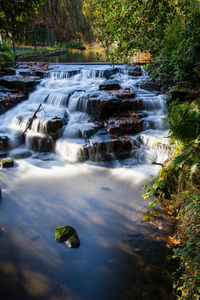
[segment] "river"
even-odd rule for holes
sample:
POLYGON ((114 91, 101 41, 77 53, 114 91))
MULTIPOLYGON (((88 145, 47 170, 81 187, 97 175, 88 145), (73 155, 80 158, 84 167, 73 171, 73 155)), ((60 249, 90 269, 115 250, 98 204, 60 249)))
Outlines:
MULTIPOLYGON (((167 258, 166 236, 169 224, 154 226, 143 221, 143 212, 150 207, 147 201, 142 198, 142 187, 149 179, 151 174, 155 176, 161 167, 153 165, 142 154, 132 150, 131 155, 122 159, 117 159, 116 154, 112 152, 107 160, 103 159, 98 146, 89 153, 89 157, 84 160, 79 151, 88 143, 88 134, 93 130, 93 137, 106 141, 107 137, 105 130, 99 129, 99 123, 88 112, 88 97, 99 97, 98 86, 105 81, 104 72, 110 66, 103 64, 99 65, 69 64, 52 64, 45 77, 38 86, 29 96, 28 100, 20 104, 0 117, 0 133, 10 137, 10 155, 17 158, 20 153, 29 153, 29 157, 21 159, 16 158, 14 168, 0 170, 0 179, 2 191, 2 197, 0 209, 1 242, 0 253, 0 277, 1 299, 6 300, 12 299, 29 300, 35 299, 46 300, 133 300, 173 299, 171 292, 172 283, 167 258), (79 235, 81 243, 79 249, 69 249, 63 244, 57 243, 54 238, 54 227, 68 224, 75 226, 79 235), (42 140, 47 134, 47 122, 51 119, 65 122, 58 139, 53 141, 53 151, 44 151, 42 140), (28 120, 41 102, 44 108, 40 110, 29 131, 24 145, 19 144, 17 137, 25 128, 28 120)), ((163 139, 162 119, 166 110, 166 96, 161 94, 140 89, 140 82, 148 77, 145 72, 139 77, 130 77, 124 66, 118 66, 120 70, 113 76, 113 80, 118 80, 122 88, 128 88, 136 93, 136 98, 142 103, 143 123, 143 132, 129 137, 137 141, 149 156, 161 161, 165 159, 166 154, 152 146, 156 137, 163 139), (140 137, 143 133, 143 145, 140 137)))

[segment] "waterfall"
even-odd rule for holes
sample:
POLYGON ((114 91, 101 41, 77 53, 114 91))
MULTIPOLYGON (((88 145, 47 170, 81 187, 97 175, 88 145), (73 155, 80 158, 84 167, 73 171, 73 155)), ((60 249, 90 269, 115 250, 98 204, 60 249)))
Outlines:
POLYGON ((25 147, 37 152, 51 152, 55 153, 56 157, 61 157, 70 161, 82 161, 86 160, 101 161, 119 160, 125 163, 132 160, 140 164, 146 163, 146 160, 139 150, 132 147, 129 139, 137 139, 139 148, 143 151, 149 153, 156 159, 163 159, 170 154, 160 147, 155 147, 153 140, 155 132, 159 141, 159 136, 163 134, 162 128, 163 118, 166 111, 166 97, 165 95, 138 89, 139 82, 147 78, 147 74, 141 69, 137 68, 135 77, 126 67, 122 66, 113 69, 105 65, 80 65, 74 66, 58 64, 59 65, 51 65, 50 69, 35 91, 30 94, 27 102, 19 105, 11 111, 7 113, 4 122, 4 128, 0 125, 0 132, 5 132, 12 142, 16 140, 17 134, 24 131, 31 117, 39 104, 43 104, 40 110, 37 114, 37 118, 32 123, 26 136, 25 147), (122 90, 131 92, 136 97, 129 99, 119 98, 116 91, 100 91, 99 86, 103 83, 114 83, 117 81, 120 85, 122 90), (126 114, 130 111, 141 115, 139 122, 134 119, 129 120, 129 116, 126 114), (120 125, 115 121, 107 123, 107 119, 114 118, 118 115, 120 125))

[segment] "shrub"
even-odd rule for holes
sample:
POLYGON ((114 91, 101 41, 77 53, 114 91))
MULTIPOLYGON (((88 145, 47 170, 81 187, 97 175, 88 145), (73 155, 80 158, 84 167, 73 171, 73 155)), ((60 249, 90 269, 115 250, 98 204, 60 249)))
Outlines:
POLYGON ((0 46, 0 71, 6 67, 12 65, 14 63, 15 59, 15 55, 8 45, 7 44, 3 42, 0 46))

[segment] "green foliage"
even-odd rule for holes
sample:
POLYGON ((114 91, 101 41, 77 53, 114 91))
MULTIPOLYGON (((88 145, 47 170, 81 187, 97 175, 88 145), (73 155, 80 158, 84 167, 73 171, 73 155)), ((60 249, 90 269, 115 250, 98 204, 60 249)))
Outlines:
POLYGON ((92 19, 99 25, 95 27, 98 38, 104 49, 112 46, 111 57, 112 63, 122 61, 127 62, 135 52, 148 50, 154 59, 153 61, 156 68, 156 74, 160 76, 169 75, 175 80, 186 79, 190 79, 198 76, 194 70, 199 66, 200 59, 199 55, 200 47, 200 41, 199 37, 200 31, 200 4, 198 0, 184 0, 180 1, 172 0, 151 0, 147 1, 135 0, 92 0, 93 8, 95 12, 92 13, 92 19))
POLYGON ((199 134, 200 130, 200 108, 198 104, 199 103, 193 102, 192 103, 188 102, 181 103, 178 101, 174 101, 170 106, 170 112, 168 116, 168 120, 171 132, 171 137, 183 142, 188 142, 194 139, 196 139, 199 134))
POLYGON ((16 40, 20 40, 23 36, 23 32, 24 28, 28 26, 33 20, 33 19, 38 12, 42 5, 44 0, 20 0, 16 1, 12 0, 8 0, 4 1, 0 1, 0 27, 2 31, 6 34, 6 38, 9 39, 11 34, 13 42, 13 47, 14 45, 16 40))
POLYGON ((176 288, 178 296, 178 299, 186 300, 193 299, 199 300, 200 298, 200 239, 200 196, 196 194, 192 194, 194 195, 184 196, 187 200, 185 207, 180 210, 177 217, 179 221, 179 225, 178 238, 183 241, 180 247, 175 248, 173 251, 173 258, 177 259, 178 258, 180 262, 180 267, 178 268, 176 273, 179 277, 178 281, 174 284, 174 288, 176 288))
POLYGON ((15 59, 15 56, 13 52, 10 48, 6 43, 2 43, 0 46, 0 71, 4 68, 13 64, 15 59))

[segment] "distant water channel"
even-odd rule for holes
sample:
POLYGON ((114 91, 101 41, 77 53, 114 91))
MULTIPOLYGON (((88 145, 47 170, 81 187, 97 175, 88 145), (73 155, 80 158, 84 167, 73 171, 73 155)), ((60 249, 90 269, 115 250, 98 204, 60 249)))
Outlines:
MULTIPOLYGON (((160 167, 151 164, 133 150, 131 156, 123 160, 118 160, 113 153, 113 160, 106 163, 99 161, 99 148, 92 149, 91 158, 96 150, 94 161, 80 159, 80 150, 88 142, 85 134, 94 134, 94 138, 107 142, 107 133, 101 129, 96 132, 91 131, 97 124, 89 113, 88 103, 98 100, 99 86, 105 80, 104 76, 107 65, 86 65, 72 66, 68 64, 54 64, 36 89, 30 94, 28 99, 0 117, 0 133, 9 137, 11 142, 10 156, 30 151, 30 158, 16 159, 14 168, 0 170, 0 183, 2 190, 2 198, 0 208, 0 288, 2 300, 161 300, 172 300, 172 282, 167 259, 166 232, 169 227, 167 219, 154 226, 143 221, 143 213, 149 206, 148 202, 142 198, 142 187, 149 179, 150 174, 156 175, 160 167), (42 152, 37 143, 46 138, 47 121, 53 117, 55 121, 60 117, 65 123, 60 136, 55 143, 54 151, 50 153, 42 152), (79 249, 70 249, 54 240, 54 227, 68 224, 75 226, 79 235, 81 243, 79 249), (38 107, 39 103, 43 103, 43 108, 39 113, 28 134, 24 146, 17 143, 17 136, 24 130, 27 121, 38 107)), ((144 71, 141 77, 130 77, 123 65, 119 71, 114 76, 120 83, 123 88, 129 88, 136 93, 136 98, 144 114, 143 140, 148 154, 163 159, 162 152, 155 155, 152 145, 156 136, 162 136, 162 117, 166 108, 165 104, 166 96, 140 89, 140 82, 147 76, 144 71)), ((132 137, 133 141, 139 139, 139 135, 132 137)))
MULTIPOLYGON (((94 45, 96 46, 86 46, 86 50, 67 50, 66 53, 60 54, 59 55, 45 56, 38 58, 37 57, 37 61, 45 61, 53 63, 66 63, 64 62, 71 63, 78 63, 105 62, 109 62, 108 53, 102 53, 102 49, 98 46, 94 45)), ((135 55, 132 58, 131 62, 144 63, 150 62, 149 61, 150 57, 149 57, 148 53, 139 53, 135 55)))

